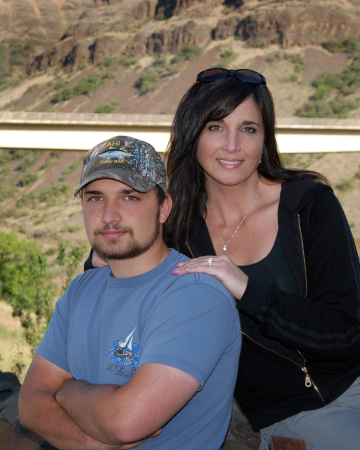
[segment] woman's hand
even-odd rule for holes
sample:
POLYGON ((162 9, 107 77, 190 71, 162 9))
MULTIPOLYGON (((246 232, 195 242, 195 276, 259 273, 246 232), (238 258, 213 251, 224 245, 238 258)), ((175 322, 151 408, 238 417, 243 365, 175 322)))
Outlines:
POLYGON ((93 267, 98 268, 104 267, 108 266, 108 261, 100 255, 94 250, 93 249, 92 258, 92 263, 93 267))
POLYGON ((219 256, 206 256, 193 259, 184 262, 178 263, 178 268, 173 271, 174 274, 180 275, 184 273, 206 273, 214 276, 220 280, 229 291, 236 299, 240 300, 247 286, 248 278, 246 274, 234 264, 230 258, 224 254, 219 256))

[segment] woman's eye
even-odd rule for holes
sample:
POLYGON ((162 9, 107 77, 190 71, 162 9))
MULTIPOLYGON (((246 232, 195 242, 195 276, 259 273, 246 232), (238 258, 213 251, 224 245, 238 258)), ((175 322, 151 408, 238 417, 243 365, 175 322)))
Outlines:
POLYGON ((207 128, 212 131, 217 131, 221 130, 221 126, 219 125, 212 125, 207 128))
POLYGON ((250 127, 246 127, 245 126, 244 131, 251 133, 255 133, 256 130, 254 128, 250 127))

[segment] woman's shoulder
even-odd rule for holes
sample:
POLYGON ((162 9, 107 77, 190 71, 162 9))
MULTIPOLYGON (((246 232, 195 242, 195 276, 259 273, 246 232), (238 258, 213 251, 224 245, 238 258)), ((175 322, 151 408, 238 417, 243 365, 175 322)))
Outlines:
POLYGON ((318 196, 326 191, 333 192, 330 186, 317 181, 310 177, 281 182, 281 193, 280 200, 291 212, 296 213, 300 211, 318 196))

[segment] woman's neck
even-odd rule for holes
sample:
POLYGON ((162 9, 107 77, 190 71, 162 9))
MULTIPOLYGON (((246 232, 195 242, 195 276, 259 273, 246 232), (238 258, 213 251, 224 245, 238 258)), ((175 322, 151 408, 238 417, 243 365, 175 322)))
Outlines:
POLYGON ((225 222, 231 222, 240 216, 244 216, 255 199, 257 203, 261 195, 261 188, 262 182, 259 176, 249 179, 240 184, 233 186, 228 186, 217 184, 207 183, 207 193, 208 191, 207 205, 212 214, 215 214, 218 220, 225 222))

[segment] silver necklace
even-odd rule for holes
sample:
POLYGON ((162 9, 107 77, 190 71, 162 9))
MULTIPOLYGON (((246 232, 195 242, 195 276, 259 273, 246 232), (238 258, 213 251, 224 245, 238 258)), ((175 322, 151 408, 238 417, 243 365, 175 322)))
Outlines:
POLYGON ((259 183, 258 185, 255 197, 249 209, 246 213, 244 217, 243 217, 235 231, 226 244, 223 242, 213 220, 210 210, 207 204, 206 202, 207 211, 209 212, 209 214, 210 218, 212 223, 219 238, 223 246, 223 251, 226 251, 228 245, 235 235, 247 216, 250 211, 255 203, 258 195, 259 183))

